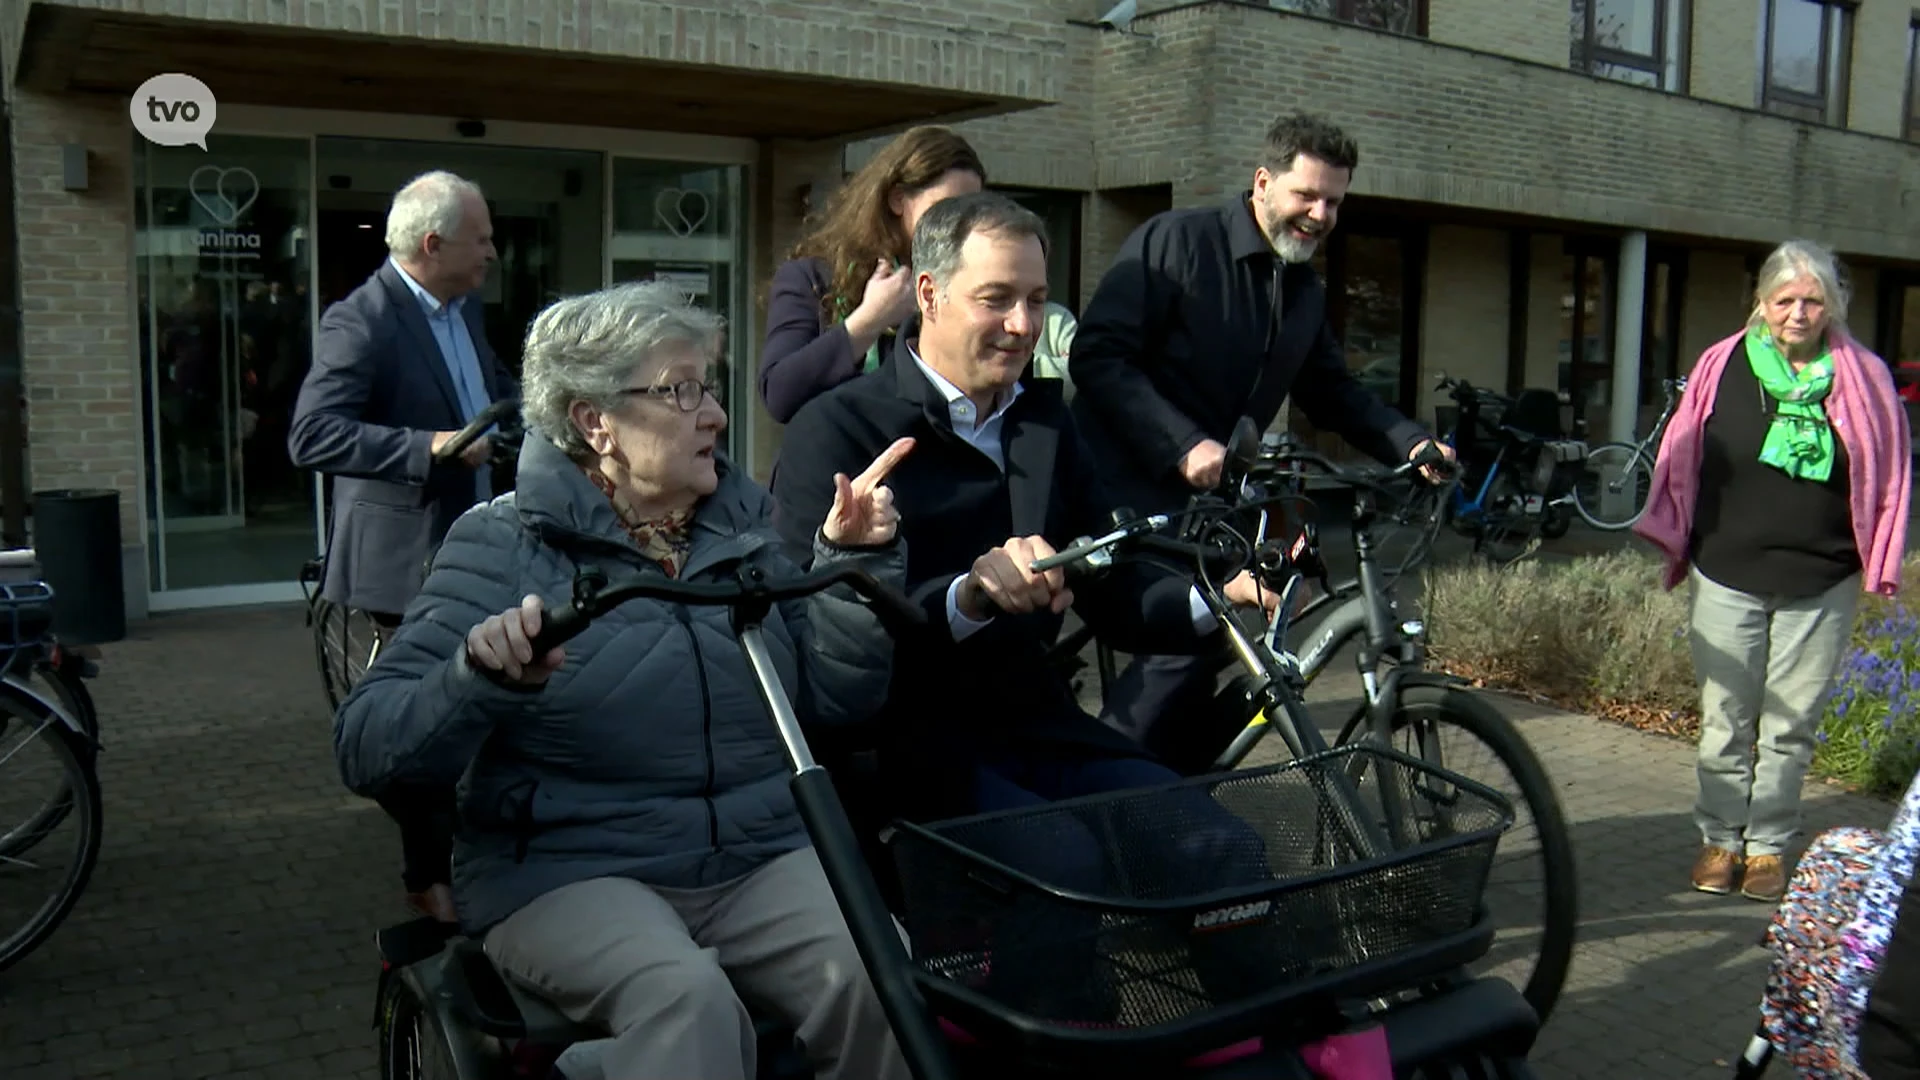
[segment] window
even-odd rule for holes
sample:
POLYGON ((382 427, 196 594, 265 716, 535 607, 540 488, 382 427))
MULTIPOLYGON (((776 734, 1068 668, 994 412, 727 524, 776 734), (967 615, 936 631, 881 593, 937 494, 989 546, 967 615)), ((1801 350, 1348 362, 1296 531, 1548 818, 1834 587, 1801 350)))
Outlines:
POLYGON ((1571 65, 1575 71, 1668 91, 1684 93, 1686 89, 1690 0, 1572 0, 1570 29, 1571 65))
POLYGON ((1913 141, 1920 141, 1920 10, 1915 10, 1910 23, 1907 46, 1907 81, 1904 130, 1906 138, 1913 141))
POLYGON ((1269 6, 1277 9, 1350 23, 1365 27, 1412 36, 1424 37, 1427 32, 1427 0, 1269 0, 1269 6))
POLYGON ((1766 112, 1844 128, 1847 122, 1853 18, 1853 5, 1835 0, 1762 0, 1759 41, 1759 106, 1766 112))

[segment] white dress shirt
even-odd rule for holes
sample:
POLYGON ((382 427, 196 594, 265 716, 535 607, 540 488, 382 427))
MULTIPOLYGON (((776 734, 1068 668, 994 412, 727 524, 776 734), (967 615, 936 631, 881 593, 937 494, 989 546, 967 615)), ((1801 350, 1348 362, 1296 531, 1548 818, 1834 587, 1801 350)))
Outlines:
MULTIPOLYGON (((927 364, 910 344, 908 352, 930 383, 948 402, 950 420, 955 434, 987 457, 1004 474, 1006 465, 1002 437, 1005 413, 1025 390, 1017 382, 1003 400, 997 400, 992 412, 983 418, 980 409, 958 388, 927 364)), ((972 620, 960 610, 957 599, 959 590, 968 575, 963 572, 955 577, 947 592, 946 609, 953 639, 958 642, 987 626, 993 620, 972 620)), ((1216 629, 1218 624, 1196 585, 1190 592, 1190 607, 1196 632, 1204 635, 1216 629)))

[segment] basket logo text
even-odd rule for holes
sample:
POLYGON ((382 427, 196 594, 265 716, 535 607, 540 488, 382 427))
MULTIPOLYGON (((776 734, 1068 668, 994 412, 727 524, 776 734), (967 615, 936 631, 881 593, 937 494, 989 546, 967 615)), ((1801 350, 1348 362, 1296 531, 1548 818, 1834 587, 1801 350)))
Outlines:
POLYGON ((1251 923, 1265 917, 1271 912, 1273 904, 1270 899, 1256 902, 1235 905, 1199 913, 1194 918, 1192 929, 1197 932, 1219 930, 1251 923))

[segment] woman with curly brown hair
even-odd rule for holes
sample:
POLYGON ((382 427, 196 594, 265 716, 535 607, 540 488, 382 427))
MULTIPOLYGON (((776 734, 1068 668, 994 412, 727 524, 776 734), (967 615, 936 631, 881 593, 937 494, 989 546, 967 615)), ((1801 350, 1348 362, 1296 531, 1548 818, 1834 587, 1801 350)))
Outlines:
POLYGON ((771 280, 767 301, 767 334, 762 351, 759 383, 763 401, 773 418, 784 425, 811 398, 880 365, 896 332, 916 311, 909 262, 913 230, 924 210, 946 198, 982 190, 986 169, 967 140, 946 127, 920 126, 902 133, 837 190, 771 280))

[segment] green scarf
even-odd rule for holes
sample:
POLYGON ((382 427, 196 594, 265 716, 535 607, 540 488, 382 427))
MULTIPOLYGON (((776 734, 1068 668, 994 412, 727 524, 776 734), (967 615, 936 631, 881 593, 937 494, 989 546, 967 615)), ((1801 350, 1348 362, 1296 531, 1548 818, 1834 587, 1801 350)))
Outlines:
POLYGON ((1798 479, 1826 482, 1831 475, 1835 451, 1833 432, 1822 404, 1832 389, 1834 368, 1830 351, 1823 351, 1819 357, 1796 373, 1764 327, 1756 327, 1748 332, 1746 351, 1751 369, 1765 391, 1778 404, 1760 453, 1760 460, 1798 479))
MULTIPOLYGON (((881 364, 881 343, 892 336, 893 330, 883 331, 879 340, 869 347, 865 356, 862 367, 863 373, 874 371, 881 364)), ((842 322, 850 315, 853 305, 844 297, 837 297, 835 304, 836 318, 842 322)), ((854 268, 855 264, 850 264, 850 270, 854 268)))

